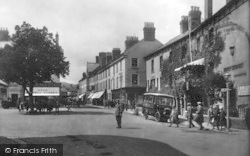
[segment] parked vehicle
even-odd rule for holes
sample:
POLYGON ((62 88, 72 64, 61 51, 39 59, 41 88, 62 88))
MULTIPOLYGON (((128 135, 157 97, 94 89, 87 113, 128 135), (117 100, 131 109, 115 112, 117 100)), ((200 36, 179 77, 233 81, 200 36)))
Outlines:
POLYGON ((6 109, 8 109, 10 107, 17 107, 17 104, 16 103, 11 101, 7 101, 3 100, 1 103, 3 108, 6 109))
POLYGON ((146 120, 147 118, 148 120, 148 116, 154 116, 158 122, 162 121, 166 121, 167 122, 170 117, 171 112, 171 108, 174 104, 175 105, 175 97, 167 94, 151 93, 145 93, 143 99, 142 113, 144 114, 146 120))

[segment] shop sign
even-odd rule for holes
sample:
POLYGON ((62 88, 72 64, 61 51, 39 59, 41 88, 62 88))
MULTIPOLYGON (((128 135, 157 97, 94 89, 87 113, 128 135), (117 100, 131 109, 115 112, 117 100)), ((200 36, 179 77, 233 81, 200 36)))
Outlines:
POLYGON ((243 96, 250 95, 250 85, 246 86, 242 86, 238 87, 238 96, 243 96))
MULTIPOLYGON (((58 87, 34 87, 33 90, 33 96, 60 96, 60 88, 58 87)), ((25 92, 25 96, 28 96, 28 94, 26 90, 25 92)), ((28 92, 29 91, 29 87, 27 87, 28 92)))

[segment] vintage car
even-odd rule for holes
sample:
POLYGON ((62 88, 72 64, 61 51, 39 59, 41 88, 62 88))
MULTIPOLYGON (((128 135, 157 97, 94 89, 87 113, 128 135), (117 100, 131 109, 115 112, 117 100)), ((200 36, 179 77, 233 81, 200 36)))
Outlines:
POLYGON ((142 113, 144 114, 146 120, 147 119, 149 115, 155 117, 158 122, 162 121, 166 121, 167 122, 170 117, 171 112, 171 108, 174 104, 175 105, 175 97, 167 94, 151 93, 145 93, 143 99, 142 113))

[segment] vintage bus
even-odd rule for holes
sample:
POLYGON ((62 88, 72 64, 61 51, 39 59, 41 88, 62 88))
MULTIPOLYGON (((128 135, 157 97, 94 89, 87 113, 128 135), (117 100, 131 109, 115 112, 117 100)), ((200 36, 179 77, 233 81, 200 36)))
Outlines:
POLYGON ((149 115, 155 117, 158 122, 162 121, 166 121, 167 122, 170 117, 171 112, 171 108, 176 105, 175 97, 167 94, 153 93, 145 93, 143 99, 143 100, 142 112, 144 115, 147 120, 149 115))

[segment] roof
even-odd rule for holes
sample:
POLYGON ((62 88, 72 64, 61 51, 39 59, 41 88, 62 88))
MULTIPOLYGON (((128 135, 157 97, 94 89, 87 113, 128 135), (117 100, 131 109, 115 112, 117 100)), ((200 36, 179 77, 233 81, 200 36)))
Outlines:
MULTIPOLYGON (((207 19, 203 22, 196 28, 194 29, 190 32, 191 36, 195 33, 199 31, 205 27, 211 24, 218 22, 220 19, 221 21, 221 16, 224 16, 228 14, 234 10, 245 2, 249 1, 247 0, 234 0, 229 2, 223 7, 218 11, 211 17, 207 19), (230 10, 228 12, 224 11, 226 10, 230 10), (238 7, 233 7, 236 5, 238 7)), ((186 31, 186 32, 175 37, 170 40, 165 44, 163 46, 156 50, 152 53, 146 56, 145 59, 149 59, 151 57, 160 53, 161 53, 161 50, 172 45, 172 44, 181 40, 188 36, 189 32, 190 31, 186 31)))
POLYGON ((169 97, 174 98, 174 96, 166 94, 156 93, 144 93, 144 95, 148 95, 159 96, 169 97))
POLYGON ((163 45, 161 42, 156 39, 154 40, 156 41, 146 41, 143 39, 141 40, 137 43, 125 51, 124 54, 126 55, 131 52, 134 53, 135 51, 138 52, 143 52, 145 56, 149 54, 150 54, 163 45))
MULTIPOLYGON (((145 59, 147 59, 153 56, 154 55, 158 55, 156 54, 160 53, 161 50, 180 40, 180 39, 184 39, 183 38, 188 36, 189 35, 189 31, 186 31, 186 32, 175 37, 171 39, 166 43, 162 46, 154 51, 150 54, 146 56, 145 55, 145 59)), ((195 30, 190 31, 192 32, 195 30)))

